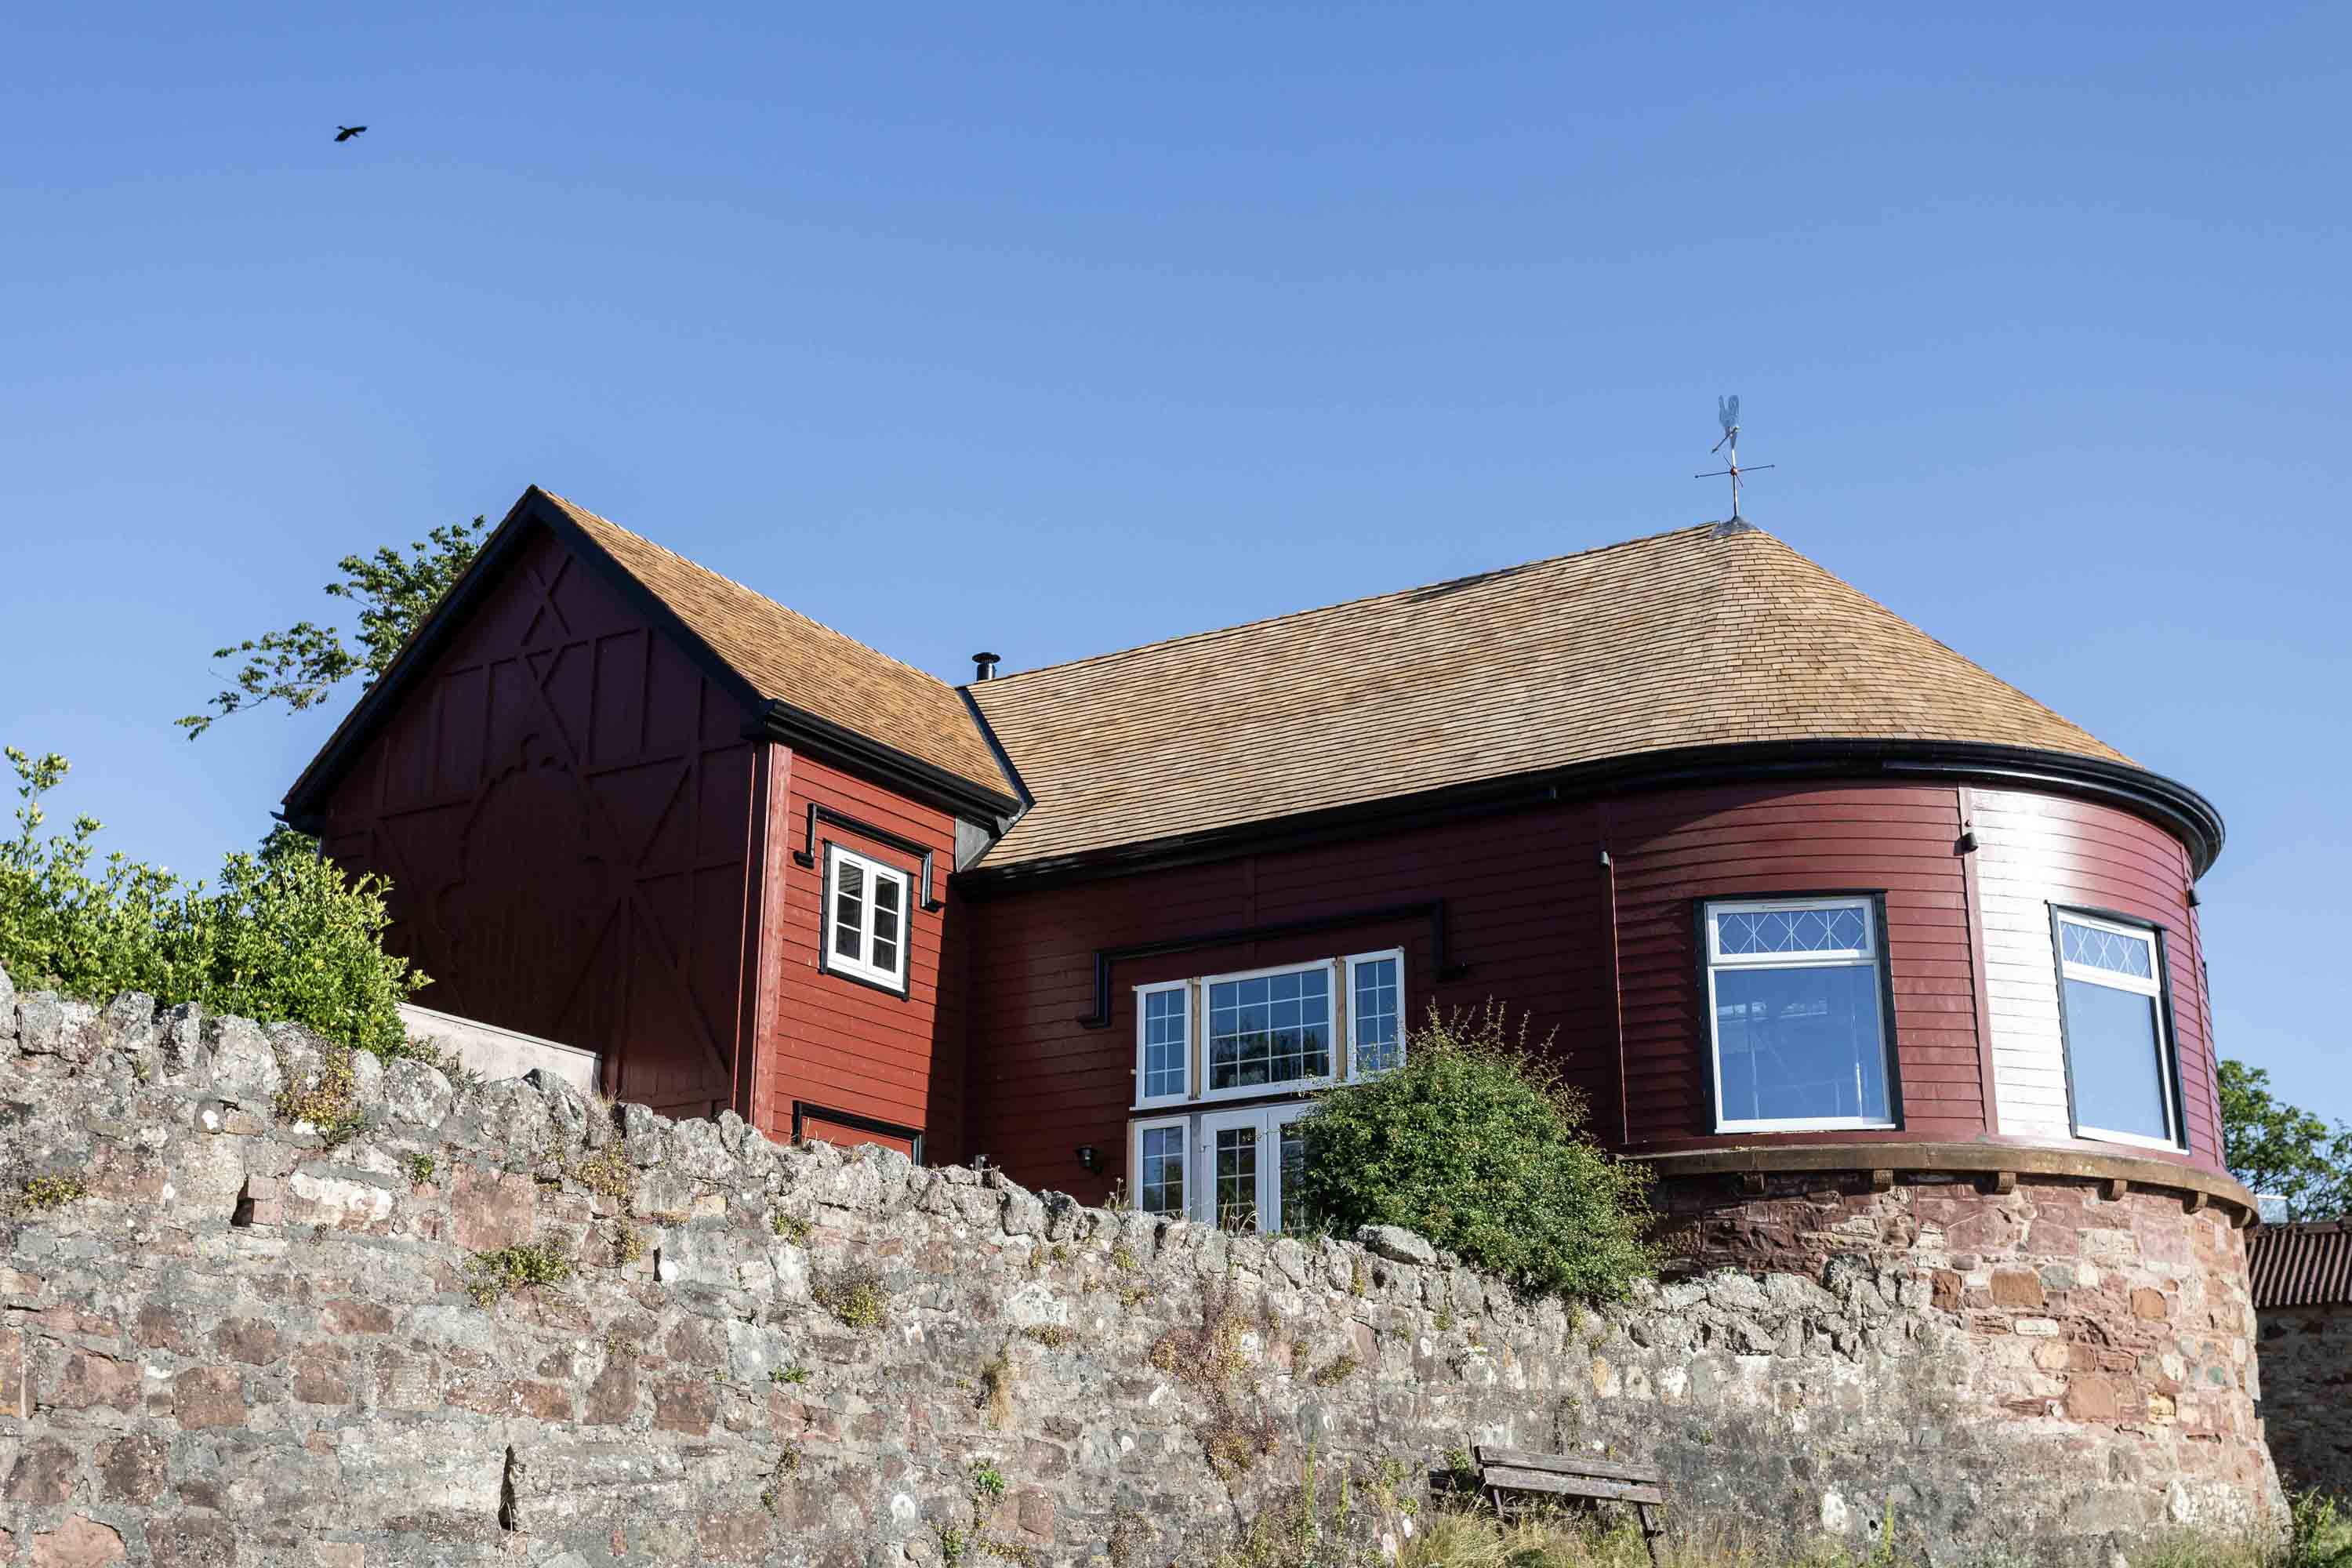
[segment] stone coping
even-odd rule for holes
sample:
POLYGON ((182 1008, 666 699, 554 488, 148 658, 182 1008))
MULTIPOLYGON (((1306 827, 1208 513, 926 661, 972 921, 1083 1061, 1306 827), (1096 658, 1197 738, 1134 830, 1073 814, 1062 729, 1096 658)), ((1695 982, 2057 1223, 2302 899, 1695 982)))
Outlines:
POLYGON ((1973 1176, 2005 1184, 2021 1176, 2075 1178, 2128 1187, 2176 1192, 2192 1211, 2210 1204, 2228 1212, 2233 1227, 2244 1229, 2258 1217, 2254 1194, 2232 1178, 2174 1162, 2134 1155, 1988 1143, 1853 1142, 1736 1147, 1632 1156, 1666 1178, 1715 1175, 1754 1176, 1802 1173, 1865 1172, 1888 1175, 1925 1173, 1973 1176))

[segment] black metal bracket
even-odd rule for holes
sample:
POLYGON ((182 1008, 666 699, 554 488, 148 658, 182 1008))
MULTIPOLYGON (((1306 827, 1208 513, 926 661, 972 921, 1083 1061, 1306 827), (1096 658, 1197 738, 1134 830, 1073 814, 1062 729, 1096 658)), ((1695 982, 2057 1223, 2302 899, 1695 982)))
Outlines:
POLYGON ((1426 918, 1429 923, 1435 976, 1441 983, 1463 978, 1468 972, 1467 966, 1450 963, 1444 900, 1438 899, 1328 916, 1243 928, 1192 937, 1095 950, 1094 1009, 1077 1021, 1087 1029, 1108 1028, 1111 1021, 1112 969, 1119 962, 1337 929, 1426 918))
POLYGON ((937 913, 944 908, 943 903, 934 897, 934 850, 923 844, 813 801, 807 807, 804 846, 792 856, 795 863, 803 868, 814 868, 817 824, 821 821, 920 858, 919 906, 925 912, 937 913))
POLYGON ((856 1113, 835 1110, 795 1099, 793 1102, 792 1138, 795 1143, 805 1141, 805 1122, 813 1119, 878 1135, 899 1139, 909 1145, 912 1162, 919 1166, 924 1165, 925 1133, 920 1130, 856 1113))

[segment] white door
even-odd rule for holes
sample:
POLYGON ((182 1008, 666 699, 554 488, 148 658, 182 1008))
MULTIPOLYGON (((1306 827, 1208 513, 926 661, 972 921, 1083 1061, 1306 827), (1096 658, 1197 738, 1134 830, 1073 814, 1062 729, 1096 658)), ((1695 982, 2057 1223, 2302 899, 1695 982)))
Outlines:
POLYGON ((1192 1192, 1192 1217, 1232 1230, 1272 1233, 1297 1226, 1299 1215, 1286 1212, 1285 1186, 1293 1184, 1305 1155, 1295 1124, 1312 1110, 1310 1105, 1293 1105, 1204 1113, 1201 1118, 1193 1168, 1199 1174, 1192 1192))

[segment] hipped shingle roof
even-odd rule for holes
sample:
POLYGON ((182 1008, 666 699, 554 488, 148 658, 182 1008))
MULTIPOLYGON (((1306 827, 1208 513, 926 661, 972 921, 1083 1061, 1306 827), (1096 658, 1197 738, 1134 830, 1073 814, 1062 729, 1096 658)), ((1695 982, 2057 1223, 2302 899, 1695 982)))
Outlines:
POLYGON ((1730 743, 1843 739, 1968 742, 2067 752, 2118 763, 2130 760, 1764 532, 1708 525, 1012 675, 968 688, 1035 804, 981 863, 997 868, 1605 759, 1730 743))

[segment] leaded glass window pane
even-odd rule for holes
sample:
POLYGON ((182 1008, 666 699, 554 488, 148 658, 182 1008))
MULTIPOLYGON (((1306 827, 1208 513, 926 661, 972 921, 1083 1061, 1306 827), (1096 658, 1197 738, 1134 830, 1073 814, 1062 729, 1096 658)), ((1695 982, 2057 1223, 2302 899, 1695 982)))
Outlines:
POLYGON ((1859 904, 1838 906, 1754 910, 1727 910, 1717 915, 1717 950, 1723 956, 1859 952, 1868 950, 1867 915, 1859 904))
POLYGON ((2059 923, 2062 954, 2065 963, 2143 980, 2153 980, 2155 973, 2152 940, 2062 919, 2059 923))
POLYGON ((1208 987, 1208 1087, 1212 1091, 1274 1085, 1328 1078, 1331 1070, 1329 971, 1318 968, 1214 983, 1208 987))

